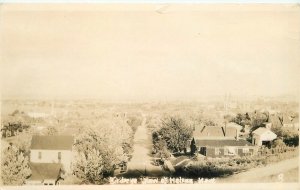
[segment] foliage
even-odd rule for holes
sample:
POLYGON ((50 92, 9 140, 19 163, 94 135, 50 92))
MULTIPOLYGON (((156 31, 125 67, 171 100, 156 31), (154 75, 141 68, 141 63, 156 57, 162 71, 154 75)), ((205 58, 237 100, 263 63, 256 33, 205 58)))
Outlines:
POLYGON ((187 140, 189 140, 192 136, 192 128, 186 124, 184 120, 182 118, 176 117, 170 117, 163 120, 162 121, 162 128, 155 132, 158 139, 161 139, 165 141, 168 149, 172 151, 172 152, 176 152, 184 150, 187 140))
POLYGON ((76 156, 76 161, 73 167, 74 167, 74 172, 76 176, 84 182, 87 183, 102 184, 105 172, 111 172, 109 171, 105 171, 104 166, 105 164, 103 160, 103 156, 102 156, 101 152, 95 149, 91 149, 88 154, 82 153, 84 152, 79 152, 76 156))
POLYGON ((171 154, 169 150, 167 149, 167 145, 165 141, 161 139, 159 139, 159 140, 155 142, 153 146, 154 146, 154 150, 155 156, 156 157, 164 159, 170 158, 171 154))
POLYGON ((14 145, 18 148, 20 152, 24 154, 24 156, 29 156, 30 152, 30 147, 32 135, 26 133, 21 135, 16 136, 13 142, 14 145))
POLYGON ((191 150, 191 155, 194 155, 197 149, 194 138, 193 138, 191 142, 190 148, 191 150))
POLYGON ((10 145, 10 146, 4 149, 2 153, 1 171, 1 175, 2 181, 4 185, 21 185, 25 184, 25 179, 30 176, 31 172, 29 167, 28 164, 28 157, 25 157, 23 153, 15 146, 14 145, 10 145))
POLYGON ((278 139, 274 140, 274 142, 272 143, 272 147, 277 148, 281 148, 286 146, 282 139, 278 139))
POLYGON ((136 115, 131 115, 133 116, 129 116, 127 119, 129 120, 127 120, 127 124, 132 128, 133 132, 136 132, 138 125, 139 127, 142 123, 142 117, 136 115))
POLYGON ((219 177, 232 174, 237 170, 234 168, 229 166, 223 167, 219 165, 218 164, 217 162, 201 161, 192 162, 192 163, 186 167, 183 167, 176 170, 175 176, 179 176, 191 178, 200 178, 198 177, 204 178, 208 178, 219 177))
POLYGON ((106 177, 113 175, 114 166, 120 163, 128 161, 128 157, 129 149, 131 149, 132 137, 133 137, 131 128, 124 122, 119 120, 112 122, 108 120, 103 121, 94 127, 90 127, 84 130, 81 134, 76 137, 75 141, 74 148, 77 153, 75 162, 73 166, 73 171, 75 175, 85 183, 93 183, 100 184, 104 182, 106 177))
POLYGON ((272 127, 272 131, 279 137, 277 138, 282 138, 284 143, 289 146, 298 146, 299 144, 299 135, 297 131, 295 130, 290 130, 285 128, 279 127, 272 127))

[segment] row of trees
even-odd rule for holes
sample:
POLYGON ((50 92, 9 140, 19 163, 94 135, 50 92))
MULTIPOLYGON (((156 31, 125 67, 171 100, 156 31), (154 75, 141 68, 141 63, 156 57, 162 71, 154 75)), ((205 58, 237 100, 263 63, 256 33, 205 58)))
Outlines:
POLYGON ((9 124, 4 124, 1 130, 2 132, 2 137, 4 138, 12 136, 14 136, 18 133, 25 131, 23 130, 27 130, 31 127, 30 126, 25 124, 25 125, 21 123, 7 123, 9 124))

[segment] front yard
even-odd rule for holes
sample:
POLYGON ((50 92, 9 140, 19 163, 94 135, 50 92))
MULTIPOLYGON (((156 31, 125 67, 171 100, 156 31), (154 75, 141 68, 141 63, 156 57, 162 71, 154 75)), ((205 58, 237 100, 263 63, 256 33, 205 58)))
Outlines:
POLYGON ((280 161, 292 158, 297 157, 299 151, 298 147, 287 147, 281 148, 261 149, 260 153, 254 156, 234 157, 212 158, 201 156, 188 157, 186 156, 181 156, 177 158, 173 158, 171 162, 177 171, 173 175, 182 177, 195 178, 202 177, 206 178, 223 177, 228 176, 248 170, 252 168, 263 167, 269 164, 274 163, 280 162, 280 161))

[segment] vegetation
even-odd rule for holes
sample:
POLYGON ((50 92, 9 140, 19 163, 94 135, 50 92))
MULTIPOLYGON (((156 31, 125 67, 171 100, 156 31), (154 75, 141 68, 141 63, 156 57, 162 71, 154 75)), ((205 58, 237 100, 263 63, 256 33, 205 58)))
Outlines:
POLYGON ((132 131, 131 127, 124 122, 119 121, 114 123, 107 121, 103 121, 97 126, 84 129, 80 135, 76 137, 75 141, 74 148, 77 153, 75 162, 73 166, 73 174, 87 184, 101 184, 105 182, 106 178, 113 175, 114 170, 115 166, 123 162, 127 162, 129 158, 128 151, 128 146, 131 146, 132 131))
POLYGON ((190 148, 191 150, 191 155, 193 156, 195 153, 197 149, 195 142, 195 141, 194 137, 191 142, 190 148))
POLYGON ((1 171, 1 175, 2 181, 4 185, 21 185, 25 184, 25 179, 29 177, 31 173, 30 169, 28 165, 28 157, 24 156, 23 152, 19 150, 15 145, 10 144, 8 147, 3 150, 2 154, 1 171))
POLYGON ((184 150, 187 142, 192 136, 192 128, 186 124, 184 120, 182 118, 178 117, 169 117, 163 120, 162 121, 162 127, 158 130, 153 132, 153 138, 154 144, 159 143, 161 142, 159 141, 165 141, 166 143, 167 148, 172 152, 180 152, 184 150))
POLYGON ((256 156, 233 157, 213 158, 205 158, 201 157, 192 161, 188 165, 181 167, 176 170, 175 176, 187 177, 192 178, 197 178, 201 177, 205 178, 222 177, 246 170, 256 167, 263 166, 267 164, 277 162, 294 157, 298 156, 298 148, 287 147, 286 145, 279 140, 277 143, 275 148, 261 150, 260 154, 256 156))

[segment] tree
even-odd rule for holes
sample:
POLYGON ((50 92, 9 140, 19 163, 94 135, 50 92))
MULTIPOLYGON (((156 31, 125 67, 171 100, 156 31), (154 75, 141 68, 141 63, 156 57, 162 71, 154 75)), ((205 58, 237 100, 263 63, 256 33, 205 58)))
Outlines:
POLYGON ((189 140, 192 136, 192 127, 186 125, 186 124, 182 118, 176 117, 170 117, 162 121, 162 127, 158 132, 164 141, 166 141, 168 149, 174 152, 182 151, 185 148, 187 140, 189 140))
POLYGON ((282 148, 286 146, 282 139, 277 139, 273 142, 272 146, 276 148, 282 148))
POLYGON ((265 114, 258 112, 255 111, 251 118, 252 123, 251 121, 252 126, 251 131, 253 131, 257 129, 258 128, 263 126, 263 123, 267 122, 268 118, 265 114))
POLYGON ((193 138, 191 142, 190 148, 191 150, 191 155, 194 155, 197 149, 194 138, 193 138))
POLYGON ((76 137, 74 147, 75 152, 77 152, 77 156, 73 168, 73 172, 78 178, 82 180, 86 183, 93 183, 100 184, 104 182, 106 178, 113 175, 113 172, 116 165, 128 161, 128 154, 124 152, 127 151, 128 145, 123 143, 131 143, 130 138, 132 138, 132 130, 128 125, 123 122, 118 120, 113 122, 110 120, 103 120, 95 126, 86 128, 81 134, 76 137), (126 147, 126 150, 122 149, 126 147))
POLYGON ((99 184, 103 184, 104 166, 103 159, 101 154, 98 150, 94 149, 87 154, 82 153, 84 152, 79 152, 76 156, 76 161, 74 165, 73 166, 73 171, 76 176, 84 182, 86 183, 99 184))
POLYGON ((2 153, 1 171, 2 173, 1 177, 4 185, 21 185, 25 184, 25 179, 29 177, 31 173, 30 169, 28 165, 28 157, 25 157, 22 152, 20 152, 18 148, 11 144, 11 145, 4 149, 2 153))

